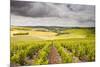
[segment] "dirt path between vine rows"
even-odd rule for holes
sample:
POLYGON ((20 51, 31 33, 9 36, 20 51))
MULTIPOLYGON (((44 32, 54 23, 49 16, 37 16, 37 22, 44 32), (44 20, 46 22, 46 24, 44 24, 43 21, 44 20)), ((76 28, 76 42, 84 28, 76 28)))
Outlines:
POLYGON ((49 61, 49 64, 57 64, 61 63, 61 59, 59 53, 58 53, 56 48, 53 46, 52 45, 49 55, 49 59, 48 57, 49 61))

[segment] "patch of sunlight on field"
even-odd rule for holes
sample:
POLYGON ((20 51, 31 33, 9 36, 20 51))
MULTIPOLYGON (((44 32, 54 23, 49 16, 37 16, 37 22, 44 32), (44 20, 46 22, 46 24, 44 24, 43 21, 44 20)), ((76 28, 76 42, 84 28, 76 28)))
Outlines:
POLYGON ((34 35, 37 36, 48 36, 49 37, 54 36, 58 33, 51 32, 47 32, 37 31, 30 31, 29 33, 32 37, 34 35))
POLYGON ((37 37, 32 36, 20 35, 18 36, 11 37, 12 40, 16 40, 19 41, 17 40, 22 41, 27 41, 25 42, 29 41, 33 40, 31 41, 36 40, 44 40, 37 37))
POLYGON ((71 33, 78 34, 82 34, 82 35, 87 33, 87 30, 85 29, 70 29, 62 31, 65 33, 71 33))
POLYGON ((65 35, 60 35, 55 37, 55 39, 63 39, 76 38, 85 38, 87 36, 85 35, 81 35, 69 34, 63 34, 65 35))
POLYGON ((41 39, 48 40, 49 38, 49 40, 53 39, 56 35, 57 33, 52 32, 48 32, 36 31, 33 31, 29 32, 30 36, 35 36, 41 39))

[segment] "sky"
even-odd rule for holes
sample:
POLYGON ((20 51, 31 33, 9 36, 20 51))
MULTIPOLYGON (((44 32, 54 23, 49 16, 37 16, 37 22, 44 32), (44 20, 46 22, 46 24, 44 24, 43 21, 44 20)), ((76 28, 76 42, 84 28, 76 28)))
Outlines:
POLYGON ((25 1, 11 0, 11 25, 20 26, 55 26, 70 27, 95 27, 95 6, 93 5, 72 4, 58 3, 41 2, 27 1, 27 2, 25 1))

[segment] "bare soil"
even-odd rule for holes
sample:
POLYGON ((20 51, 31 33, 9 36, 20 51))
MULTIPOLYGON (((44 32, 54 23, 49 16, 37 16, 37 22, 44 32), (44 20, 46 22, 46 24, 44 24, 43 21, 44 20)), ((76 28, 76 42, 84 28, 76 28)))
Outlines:
POLYGON ((49 64, 57 64, 61 63, 61 59, 59 53, 58 53, 56 48, 53 46, 52 45, 51 50, 49 54, 49 59, 48 57, 49 61, 49 64))

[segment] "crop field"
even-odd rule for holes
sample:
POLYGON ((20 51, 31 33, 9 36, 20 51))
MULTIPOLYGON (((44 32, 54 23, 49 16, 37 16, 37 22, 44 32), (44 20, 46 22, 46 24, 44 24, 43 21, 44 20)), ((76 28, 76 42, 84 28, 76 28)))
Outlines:
POLYGON ((39 65, 54 64, 76 63, 87 62, 91 62, 95 61, 95 28, 69 28, 53 27, 21 27, 13 26, 15 27, 11 27, 11 37, 10 54, 11 66, 22 66, 27 65, 25 66, 35 65, 39 65))

